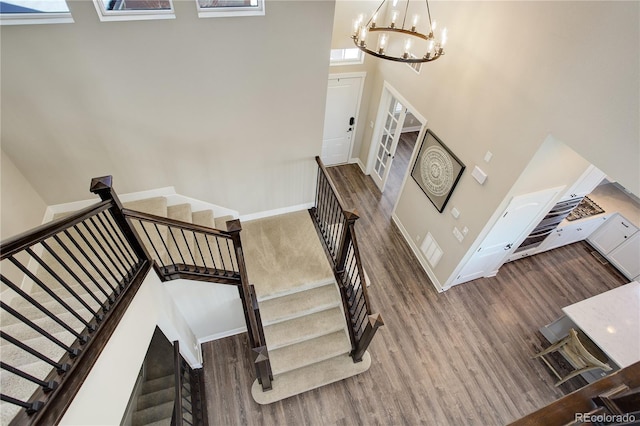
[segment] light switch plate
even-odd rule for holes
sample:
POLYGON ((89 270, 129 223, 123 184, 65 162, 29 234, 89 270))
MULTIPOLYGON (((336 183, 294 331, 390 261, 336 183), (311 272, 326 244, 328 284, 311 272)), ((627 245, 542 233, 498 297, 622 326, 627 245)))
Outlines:
POLYGON ((473 171, 472 172, 472 176, 482 185, 486 181, 487 175, 477 166, 475 166, 473 171))
POLYGON ((453 232, 454 235, 459 242, 462 242, 463 238, 464 240, 464 235, 461 233, 457 227, 454 227, 453 232))
POLYGON ((454 206, 451 210, 451 213, 454 218, 457 219, 459 218, 460 214, 459 210, 455 207, 454 206))

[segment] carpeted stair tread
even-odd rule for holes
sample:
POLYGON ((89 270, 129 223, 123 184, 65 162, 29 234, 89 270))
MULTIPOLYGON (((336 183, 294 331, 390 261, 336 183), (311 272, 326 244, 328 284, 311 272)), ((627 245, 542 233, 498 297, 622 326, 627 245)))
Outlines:
POLYGON ((173 402, 175 398, 175 386, 171 386, 154 392, 149 392, 139 396, 137 400, 137 409, 138 411, 146 409, 150 407, 163 404, 167 402, 173 402))
POLYGON ((171 417, 168 418, 156 421, 151 423, 148 423, 144 426, 171 426, 171 417))
POLYGON ((174 386, 175 384, 175 376, 172 374, 166 376, 155 379, 145 381, 142 386, 141 395, 144 395, 148 393, 151 393, 174 386))
POLYGON ((227 229, 226 222, 235 219, 233 216, 229 215, 225 215, 225 216, 216 217, 215 220, 215 224, 214 226, 216 229, 226 231, 227 229))
POLYGON ((345 321, 343 313, 340 307, 335 307, 330 309, 299 317, 289 320, 270 325, 264 327, 264 331, 265 337, 269 351, 329 334, 341 330, 345 330, 345 321))
POLYGON ((367 371, 370 368, 371 360, 369 353, 365 352, 362 362, 354 363, 351 357, 347 354, 340 355, 309 366, 277 375, 272 383, 273 387, 270 391, 263 392, 261 386, 257 380, 253 383, 251 391, 255 401, 260 404, 268 404, 345 379, 367 371))
POLYGON ((260 310, 262 319, 264 325, 274 324, 286 320, 317 312, 341 305, 341 298, 335 281, 329 284, 316 287, 308 290, 300 291, 283 296, 259 301, 260 310))
POLYGON ((213 210, 203 210, 197 211, 192 213, 192 223, 195 224, 211 228, 215 228, 215 221, 214 214, 213 210))
POLYGON ((164 197, 154 197, 150 198, 122 203, 124 208, 141 212, 151 214, 158 216, 167 217, 167 199, 164 197))
MULTIPOLYGON (((177 263, 193 264, 194 262, 191 256, 195 256, 193 249, 193 233, 185 231, 183 232, 177 228, 170 228, 172 229, 168 232, 174 236, 168 235, 168 244, 170 259, 177 263)), ((167 207, 167 217, 181 222, 192 223, 192 219, 191 204, 185 203, 167 207)))
POLYGON ((172 415, 174 406, 174 402, 170 401, 162 404, 134 412, 132 416, 132 426, 146 425, 169 418, 170 419, 172 415))
POLYGON ((351 349, 351 345, 348 337, 345 331, 341 330, 336 332, 298 343, 269 351, 269 355, 271 362, 272 371, 274 375, 280 374, 319 362, 341 354, 348 353, 351 349))
POLYGON ((292 213, 244 222, 241 234, 249 279, 254 282, 258 298, 263 299, 269 296, 286 294, 300 288, 309 288, 309 284, 324 282, 335 279, 333 273, 317 235, 314 225, 307 211, 300 211, 292 213))
MULTIPOLYGON (((43 336, 39 332, 22 322, 19 322, 16 318, 16 321, 9 324, 2 323, 2 330, 12 336, 24 340, 37 338, 43 336)), ((58 333, 68 333, 68 331, 52 319, 47 316, 43 316, 36 319, 32 320, 35 324, 54 336, 58 333)), ((67 313, 58 316, 62 321, 67 322, 71 319, 71 314, 67 313)), ((11 343, 1 338, 0 343, 0 347, 6 345, 11 345, 11 343)), ((75 328, 75 332, 80 332, 85 328, 79 326, 75 328)))

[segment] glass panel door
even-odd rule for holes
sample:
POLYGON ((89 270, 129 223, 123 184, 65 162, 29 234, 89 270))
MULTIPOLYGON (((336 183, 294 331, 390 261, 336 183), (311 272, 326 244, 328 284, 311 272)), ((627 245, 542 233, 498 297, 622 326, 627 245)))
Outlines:
POLYGON ((390 99, 383 118, 384 124, 378 142, 372 177, 382 192, 387 180, 395 152, 406 115, 406 108, 393 96, 389 94, 390 99))

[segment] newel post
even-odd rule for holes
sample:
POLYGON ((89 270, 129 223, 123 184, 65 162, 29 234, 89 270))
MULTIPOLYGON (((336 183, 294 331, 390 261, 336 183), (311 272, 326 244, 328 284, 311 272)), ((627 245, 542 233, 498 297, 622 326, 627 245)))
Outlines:
POLYGON ((227 231, 233 242, 235 255, 241 282, 239 290, 245 316, 245 320, 247 324, 250 342, 252 347, 261 346, 260 338, 258 331, 257 321, 252 308, 253 304, 253 299, 250 290, 248 276, 245 263, 240 235, 242 228, 241 223, 239 219, 234 219, 226 222, 227 231))
POLYGON ((147 252, 142 241, 133 226, 131 222, 122 212, 123 207, 112 185, 112 176, 107 176, 92 178, 90 188, 90 192, 98 195, 104 201, 109 200, 113 203, 109 210, 114 220, 139 258, 151 262, 152 260, 150 256, 147 252))
POLYGON ((336 272, 340 273, 344 271, 347 255, 349 244, 351 240, 351 231, 352 227, 359 218, 359 216, 356 209, 349 211, 343 211, 344 223, 342 233, 340 240, 338 255, 336 265, 336 272))
POLYGON ((380 314, 369 314, 366 327, 359 341, 355 350, 352 355, 354 362, 358 362, 362 361, 362 358, 378 328, 385 324, 380 314))

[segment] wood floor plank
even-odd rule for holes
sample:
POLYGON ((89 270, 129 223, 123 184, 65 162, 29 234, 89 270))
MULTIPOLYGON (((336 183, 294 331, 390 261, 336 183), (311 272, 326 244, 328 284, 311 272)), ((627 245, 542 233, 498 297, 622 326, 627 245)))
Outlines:
POLYGON ((380 328, 369 349, 372 359, 372 367, 361 375, 266 406, 257 405, 249 395, 253 374, 246 351, 247 335, 239 335, 203 344, 204 364, 209 421, 213 425, 373 425, 377 424, 482 425, 506 424, 548 404, 580 386, 581 381, 554 388, 555 378, 541 362, 530 358, 544 343, 537 329, 560 316, 562 307, 624 284, 627 280, 609 265, 602 265, 591 256, 589 244, 581 242, 506 264, 494 278, 476 280, 441 293, 436 291, 390 218, 400 185, 408 168, 414 144, 400 143, 387 188, 382 195, 371 179, 354 164, 328 169, 347 205, 356 208, 360 215, 356 228, 365 268, 371 280, 370 298, 375 311, 383 315, 385 326, 380 328))

